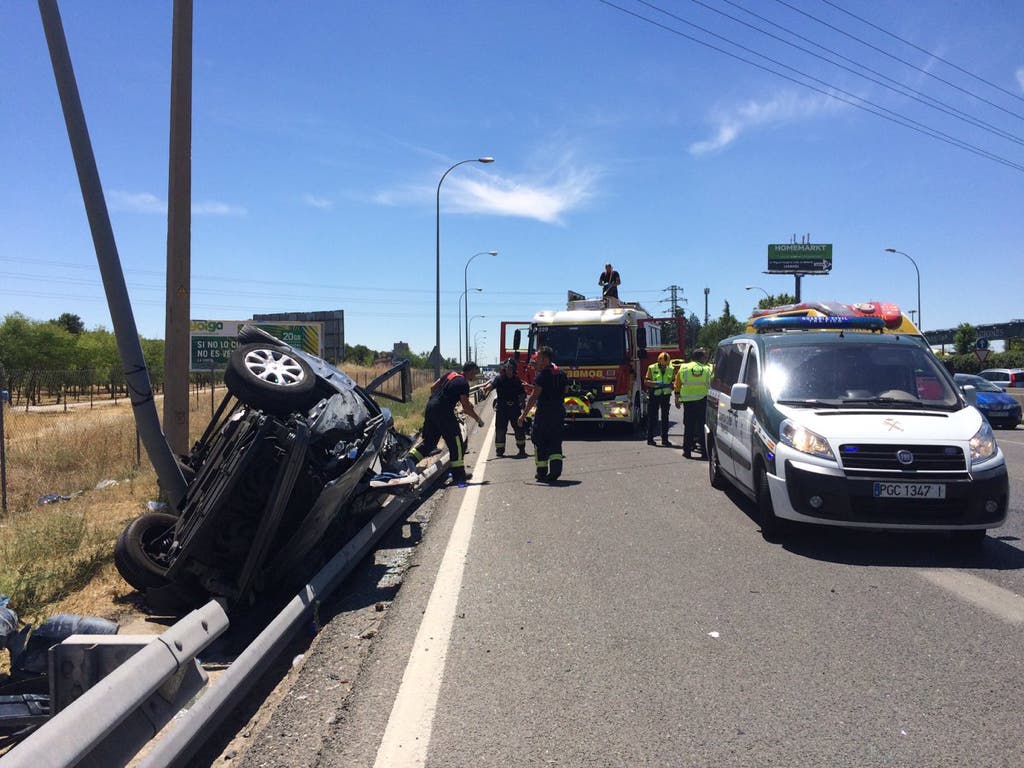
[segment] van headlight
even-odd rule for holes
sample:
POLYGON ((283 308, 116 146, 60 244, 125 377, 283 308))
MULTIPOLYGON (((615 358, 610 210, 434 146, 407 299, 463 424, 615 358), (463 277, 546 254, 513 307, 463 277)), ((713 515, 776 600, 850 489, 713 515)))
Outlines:
POLYGON ((818 434, 785 418, 781 424, 780 435, 782 442, 798 451, 834 461, 835 457, 826 439, 818 434))
POLYGON ((981 427, 978 431, 970 440, 970 445, 971 459, 972 464, 980 463, 992 457, 995 453, 997 449, 996 441, 992 430, 987 420, 983 419, 981 427))

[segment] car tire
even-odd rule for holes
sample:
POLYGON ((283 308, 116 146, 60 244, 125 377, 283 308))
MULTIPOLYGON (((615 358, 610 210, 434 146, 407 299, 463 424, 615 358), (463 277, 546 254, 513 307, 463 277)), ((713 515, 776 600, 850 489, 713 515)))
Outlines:
POLYGON ((288 349, 264 343, 241 345, 232 352, 229 363, 224 375, 225 386, 241 402, 254 408, 277 415, 306 410, 318 401, 319 397, 316 391, 316 377, 310 365, 288 349))
POLYGON ((709 480, 711 487, 718 490, 723 490, 726 486, 726 481, 721 471, 717 446, 714 440, 709 438, 707 441, 708 457, 708 470, 709 480))
POLYGON ((177 516, 164 512, 148 512, 133 520, 122 532, 115 543, 114 554, 114 562, 117 569, 126 582, 139 591, 167 585, 166 567, 155 560, 151 553, 162 545, 169 545, 170 541, 162 541, 173 531, 178 520, 177 516))
POLYGON ((776 516, 772 502, 766 469, 762 463, 758 462, 756 466, 756 477, 755 481, 756 501, 762 536, 769 541, 777 541, 783 533, 784 521, 776 516))

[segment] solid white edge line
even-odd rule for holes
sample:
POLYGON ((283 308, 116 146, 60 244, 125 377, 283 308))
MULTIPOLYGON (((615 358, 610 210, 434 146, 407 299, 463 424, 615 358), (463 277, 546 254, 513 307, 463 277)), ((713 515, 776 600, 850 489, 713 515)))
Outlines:
POLYGON ((1024 597, 989 582, 972 574, 956 570, 932 569, 921 569, 916 572, 925 579, 964 600, 1011 624, 1024 624, 1024 597))
POLYGON ((463 576, 464 568, 488 456, 495 432, 495 420, 492 420, 473 469, 473 483, 467 486, 425 610, 374 763, 375 768, 419 768, 425 763, 463 576))

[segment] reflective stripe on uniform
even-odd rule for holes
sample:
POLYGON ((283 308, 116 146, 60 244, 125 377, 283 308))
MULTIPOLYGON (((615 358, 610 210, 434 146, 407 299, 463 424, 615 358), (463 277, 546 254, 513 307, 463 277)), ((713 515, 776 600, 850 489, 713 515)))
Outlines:
POLYGON ((541 459, 535 456, 535 464, 537 468, 548 468, 548 459, 541 459))
POLYGON ((414 457, 417 462, 422 460, 424 458, 422 454, 415 448, 410 450, 409 455, 414 457))

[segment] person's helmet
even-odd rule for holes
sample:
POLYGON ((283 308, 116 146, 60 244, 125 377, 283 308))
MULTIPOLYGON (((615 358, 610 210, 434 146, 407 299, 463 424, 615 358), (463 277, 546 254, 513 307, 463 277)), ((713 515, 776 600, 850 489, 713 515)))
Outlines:
POLYGON ((657 359, 659 363, 666 363, 666 364, 670 361, 670 357, 668 353, 664 352, 659 354, 657 359))

